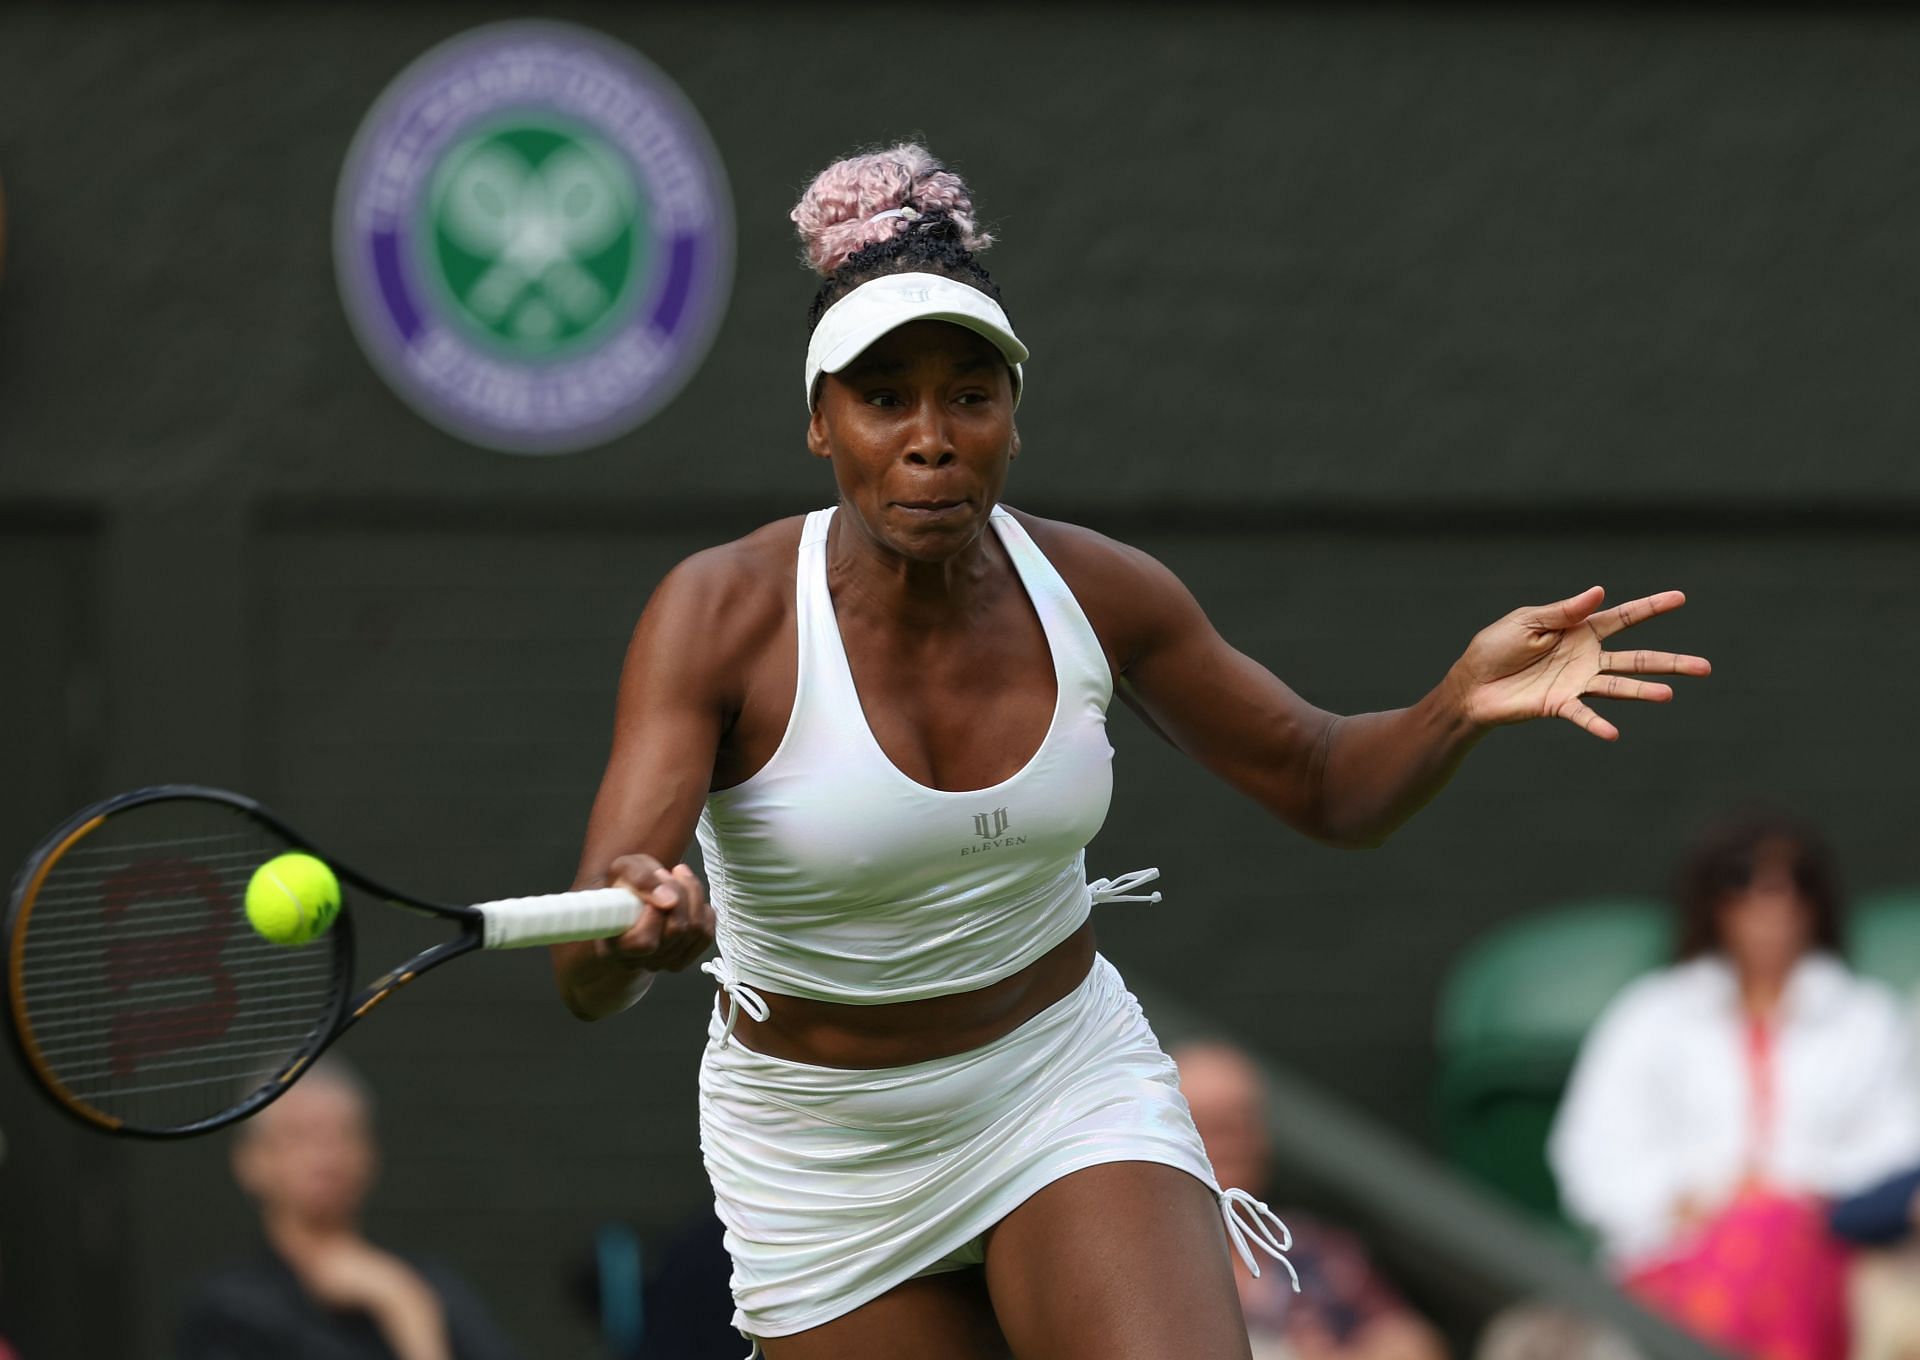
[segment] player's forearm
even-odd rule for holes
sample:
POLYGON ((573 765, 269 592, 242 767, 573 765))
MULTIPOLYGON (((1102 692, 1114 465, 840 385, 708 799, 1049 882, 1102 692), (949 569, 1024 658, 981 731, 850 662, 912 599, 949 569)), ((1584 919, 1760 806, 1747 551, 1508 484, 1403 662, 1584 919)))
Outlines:
POLYGON ((1376 847, 1440 791, 1486 729, 1468 720, 1452 674, 1423 699, 1408 708, 1334 718, 1322 735, 1313 834, 1331 844, 1353 847, 1376 847))
POLYGON ((637 1002, 651 985, 656 972, 601 952, 596 946, 600 943, 591 941, 554 946, 552 950, 556 983, 566 1006, 573 1015, 584 1020, 598 1020, 625 1010, 637 1002))

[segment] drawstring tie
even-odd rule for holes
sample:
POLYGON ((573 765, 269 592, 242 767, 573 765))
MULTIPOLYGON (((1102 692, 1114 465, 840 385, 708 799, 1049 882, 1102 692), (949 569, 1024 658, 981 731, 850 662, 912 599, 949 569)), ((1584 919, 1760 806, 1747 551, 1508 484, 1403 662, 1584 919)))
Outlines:
POLYGON ((1117 879, 1101 878, 1088 883, 1092 903, 1096 905, 1111 902, 1135 902, 1160 903, 1163 895, 1157 891, 1147 894, 1134 894, 1133 890, 1157 879, 1161 872, 1156 868, 1147 868, 1123 874, 1117 879))
POLYGON ((1300 1292, 1301 1286, 1297 1271, 1283 1253, 1292 1247, 1291 1233, 1282 1220, 1264 1203, 1243 1189, 1230 1188, 1222 1191, 1219 1198, 1221 1214, 1234 1248, 1253 1276, 1259 1278, 1261 1271, 1251 1248, 1256 1245, 1282 1264, 1291 1278, 1294 1292, 1300 1292))
POLYGON ((770 1013, 764 998, 737 977, 724 953, 701 965, 699 971, 714 978, 728 999, 727 1016, 721 1038, 723 1044, 732 1037, 739 1013, 743 1010, 757 1022, 766 1022, 770 1013))

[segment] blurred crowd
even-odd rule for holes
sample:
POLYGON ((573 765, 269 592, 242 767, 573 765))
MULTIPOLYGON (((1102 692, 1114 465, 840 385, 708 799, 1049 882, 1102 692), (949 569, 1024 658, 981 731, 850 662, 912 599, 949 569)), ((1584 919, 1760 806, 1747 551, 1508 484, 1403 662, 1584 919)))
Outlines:
MULTIPOLYGON (((1676 873, 1674 959, 1621 990, 1583 1039, 1545 1148, 1565 1213, 1595 1239, 1598 1263, 1634 1301, 1723 1354, 1760 1360, 1920 1360, 1920 1174, 1920 1081, 1914 1001, 1848 966, 1840 877, 1832 852, 1813 829, 1786 816, 1746 815, 1714 829, 1694 846, 1676 873)), ((1353 1236, 1303 1211, 1282 1209, 1294 1232, 1304 1291, 1295 1297, 1282 1280, 1239 1280, 1256 1360, 1423 1360, 1448 1354, 1439 1334, 1413 1311, 1353 1236)), ((1183 1087, 1224 1184, 1268 1184, 1267 1110, 1256 1065, 1226 1045, 1178 1049, 1183 1087)), ((1598 1322, 1546 1304, 1521 1304, 1495 1317, 1474 1346, 1475 1360, 1631 1360, 1633 1347, 1598 1322)))

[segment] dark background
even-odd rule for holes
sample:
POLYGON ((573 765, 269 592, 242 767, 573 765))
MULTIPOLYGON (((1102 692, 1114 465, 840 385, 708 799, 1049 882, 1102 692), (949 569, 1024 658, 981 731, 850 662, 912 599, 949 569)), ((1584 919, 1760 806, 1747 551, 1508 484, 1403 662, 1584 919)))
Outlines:
MULTIPOLYGON (((1916 381, 1920 23, 1893 13, 915 7, 151 6, 0 11, 0 165, 8 220, 0 319, 0 859, 9 866, 82 801, 145 782, 198 780, 249 790, 356 865, 433 896, 477 898, 565 887, 600 767, 624 636, 662 571, 690 550, 832 499, 829 474, 805 455, 795 386, 810 292, 784 215, 811 174, 841 152, 915 133, 965 173, 1003 242, 986 258, 1033 353, 1012 503, 1108 530, 1168 560, 1232 639, 1320 704, 1352 712, 1417 699, 1485 621, 1602 581, 1614 598, 1679 585, 1692 603, 1644 641, 1711 655, 1718 671, 1667 708, 1626 711, 1616 748, 1559 723, 1497 734, 1435 805, 1380 852, 1336 853, 1292 837, 1164 748, 1116 706, 1119 789, 1091 871, 1161 866, 1166 903, 1103 910, 1108 954, 1404 1132, 1427 1135, 1432 1006, 1451 959, 1490 924, 1599 891, 1656 892, 1685 838, 1728 805, 1763 798, 1816 815, 1860 888, 1911 882, 1920 391, 1916 381), (466 446, 413 417, 362 358, 341 312, 330 253, 332 202, 345 148, 381 88, 431 44, 478 23, 536 11, 629 41, 683 87, 715 136, 739 213, 735 295, 707 364, 654 421, 596 452, 522 459, 466 446)), ((382 1240, 441 1253, 479 1281, 533 1356, 579 1353, 561 1270, 604 1216, 658 1230, 707 1204, 692 1111, 706 984, 669 978, 638 1011, 591 1028, 566 1017, 532 956, 459 965, 395 1002, 345 1046, 379 1089, 388 1168, 371 1223, 382 1240)), ((11 1324, 58 1355, 158 1354, 185 1284, 248 1240, 221 1140, 127 1148, 62 1124, 0 1069, 0 1241, 11 1324)), ((396 927, 368 922, 366 958, 398 948, 396 927)))

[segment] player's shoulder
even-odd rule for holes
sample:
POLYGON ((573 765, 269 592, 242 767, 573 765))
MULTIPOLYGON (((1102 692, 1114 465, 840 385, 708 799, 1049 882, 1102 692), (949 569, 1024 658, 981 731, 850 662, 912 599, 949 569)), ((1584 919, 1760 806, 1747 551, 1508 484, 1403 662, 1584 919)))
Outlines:
POLYGON ((770 522, 738 538, 697 551, 678 562, 662 583, 671 583, 680 588, 694 590, 736 589, 765 583, 769 576, 783 574, 791 579, 806 516, 797 515, 770 522))
POLYGON ((1172 571, 1146 551, 1084 525, 1042 517, 1005 506, 1060 575, 1103 638, 1179 619, 1198 609, 1192 597, 1172 571))
POLYGON ((1067 521, 1047 518, 1008 506, 1002 506, 1026 531, 1037 547, 1073 585, 1073 576, 1137 585, 1154 578, 1171 576, 1166 567, 1145 551, 1092 528, 1067 521))
POLYGON ((698 551, 676 564, 658 583, 635 629, 635 644, 657 654, 667 650, 681 656, 689 674, 702 674, 734 684, 737 672, 792 623, 796 555, 805 516, 797 516, 769 523, 737 539, 698 551))
POLYGON ((733 613, 783 604, 791 598, 797 552, 805 516, 792 516, 764 525, 739 538, 701 550, 679 561, 660 582, 649 608, 668 607, 678 612, 733 613))

